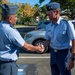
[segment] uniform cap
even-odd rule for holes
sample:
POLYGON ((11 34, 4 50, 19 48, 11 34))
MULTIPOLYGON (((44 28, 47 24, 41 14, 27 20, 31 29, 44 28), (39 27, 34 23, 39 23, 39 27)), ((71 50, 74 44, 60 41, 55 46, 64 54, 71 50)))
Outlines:
POLYGON ((18 6, 14 5, 11 5, 3 4, 0 6, 2 9, 2 14, 8 15, 12 15, 16 14, 18 10, 18 6))
POLYGON ((56 2, 51 2, 46 5, 47 11, 51 10, 60 9, 60 4, 56 2))

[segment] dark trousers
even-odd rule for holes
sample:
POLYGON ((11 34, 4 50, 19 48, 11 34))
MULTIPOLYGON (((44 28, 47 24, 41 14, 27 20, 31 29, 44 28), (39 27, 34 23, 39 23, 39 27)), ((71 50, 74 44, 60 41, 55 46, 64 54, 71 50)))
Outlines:
POLYGON ((68 49, 60 51, 54 51, 52 48, 51 51, 51 62, 50 67, 51 65, 51 71, 52 75, 71 75, 71 71, 70 70, 66 70, 68 69, 66 68, 68 60, 70 56, 70 51, 68 49))
POLYGON ((18 68, 16 64, 16 62, 0 62, 0 75, 17 75, 18 68))

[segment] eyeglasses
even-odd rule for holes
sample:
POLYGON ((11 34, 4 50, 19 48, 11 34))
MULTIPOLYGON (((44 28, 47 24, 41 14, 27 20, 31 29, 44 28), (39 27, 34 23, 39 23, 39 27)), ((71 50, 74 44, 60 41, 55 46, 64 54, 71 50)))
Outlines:
POLYGON ((50 14, 54 12, 51 10, 49 11, 47 11, 46 14, 50 14))
POLYGON ((54 10, 49 10, 51 11, 47 11, 46 14, 51 14, 55 12, 54 10))

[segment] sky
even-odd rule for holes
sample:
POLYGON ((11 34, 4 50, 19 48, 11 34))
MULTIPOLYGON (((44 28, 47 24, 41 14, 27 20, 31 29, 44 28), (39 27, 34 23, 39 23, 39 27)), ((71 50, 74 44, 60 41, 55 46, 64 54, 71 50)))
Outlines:
MULTIPOLYGON (((27 3, 31 5, 32 6, 34 6, 36 3, 39 4, 39 0, 7 0, 8 2, 13 3, 27 3)), ((45 0, 42 4, 42 6, 48 3, 49 3, 50 0, 45 0)))

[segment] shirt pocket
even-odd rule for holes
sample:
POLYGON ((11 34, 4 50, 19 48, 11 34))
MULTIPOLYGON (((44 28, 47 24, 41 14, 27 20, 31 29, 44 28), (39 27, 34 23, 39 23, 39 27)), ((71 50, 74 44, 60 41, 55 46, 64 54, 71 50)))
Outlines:
POLYGON ((62 39, 66 37, 67 36, 66 31, 67 30, 62 30, 58 32, 57 38, 62 39))
POLYGON ((63 30, 62 33, 62 35, 65 35, 66 34, 66 30, 63 30))

